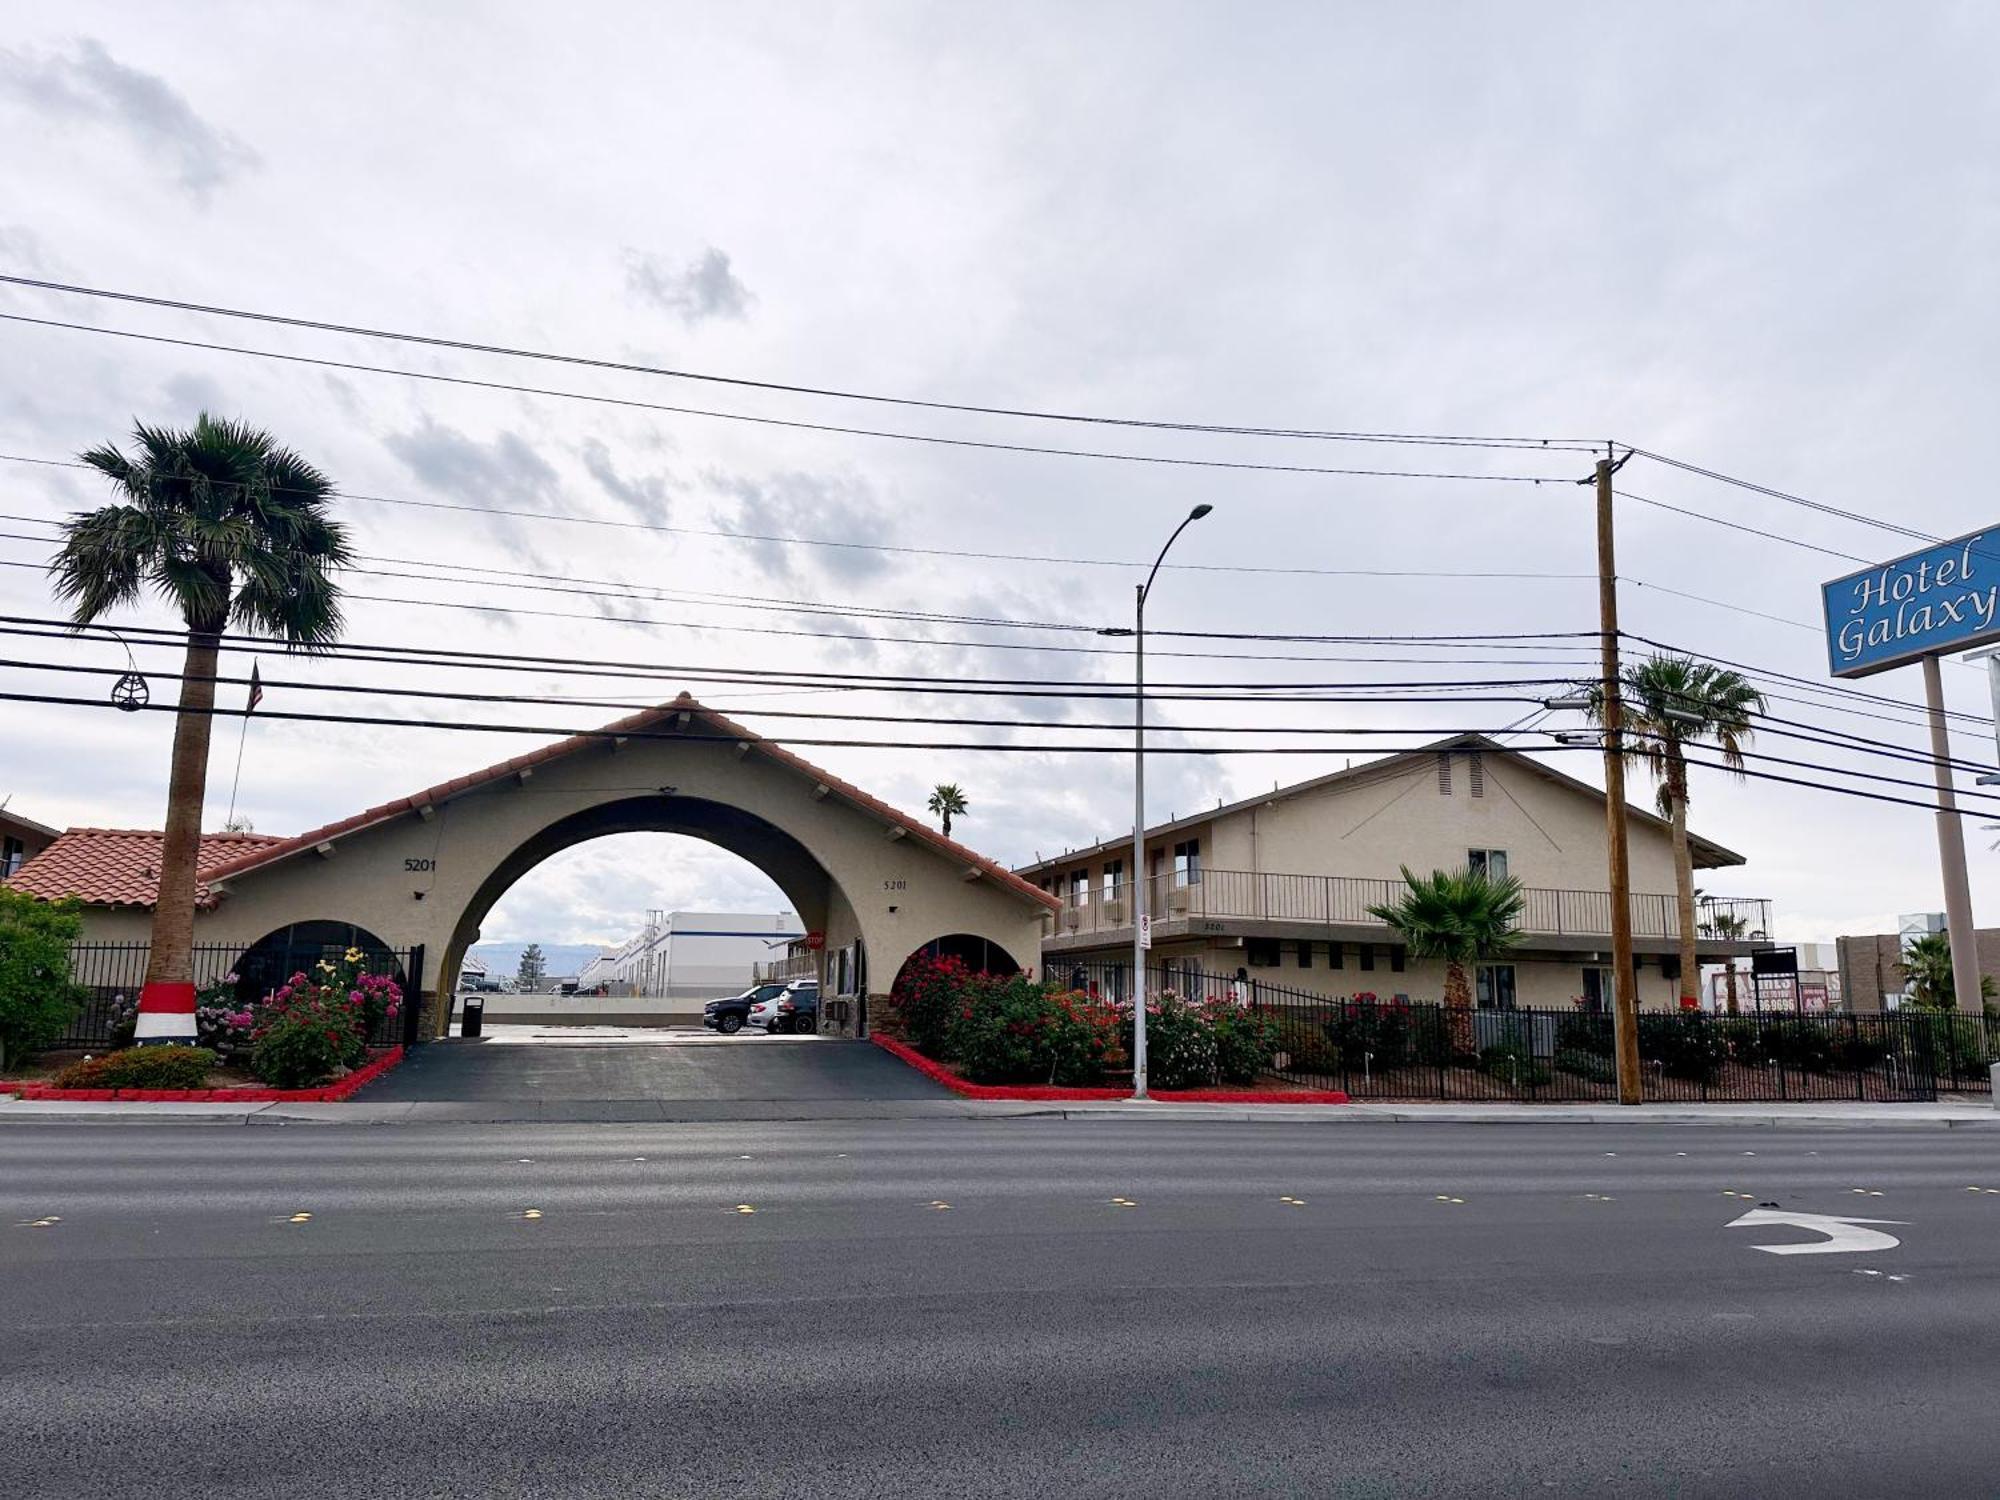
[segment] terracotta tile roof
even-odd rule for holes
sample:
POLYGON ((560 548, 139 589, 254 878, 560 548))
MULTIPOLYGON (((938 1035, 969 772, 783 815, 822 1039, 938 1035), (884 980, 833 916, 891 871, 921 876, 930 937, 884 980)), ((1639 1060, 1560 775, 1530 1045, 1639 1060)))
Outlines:
MULTIPOLYGON (((24 864, 6 884, 47 900, 74 895, 91 905, 148 908, 154 903, 163 834, 159 831, 77 828, 63 832, 45 849, 24 864)), ((197 869, 204 881, 217 867, 284 841, 270 836, 251 834, 215 834, 202 837, 197 869)), ((205 882, 197 886, 197 903, 205 908, 214 906, 214 898, 205 882)))
POLYGON ((607 737, 645 735, 686 714, 708 726, 709 734, 688 736, 744 742, 819 784, 844 801, 884 819, 1023 898, 1050 909, 1058 909, 1062 900, 915 818, 875 798, 772 741, 707 708, 685 692, 667 704, 644 710, 591 732, 556 741, 540 749, 371 808, 289 839, 267 842, 202 872, 210 881, 236 876, 375 824, 411 814, 468 790, 602 744, 607 737))

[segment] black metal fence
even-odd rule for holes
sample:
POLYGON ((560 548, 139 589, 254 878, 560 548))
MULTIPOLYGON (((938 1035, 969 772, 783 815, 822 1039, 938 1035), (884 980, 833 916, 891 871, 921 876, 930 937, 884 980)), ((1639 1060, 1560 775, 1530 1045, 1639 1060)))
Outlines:
MULTIPOLYGON (((1302 1086, 1343 1090, 1354 1098, 1379 1100, 1597 1102, 1617 1099, 1612 1018, 1608 1012, 1577 1009, 1450 1009, 1440 1004, 1395 998, 1340 998, 1173 965, 1148 970, 1148 995, 1168 989, 1190 1000, 1235 1003, 1270 1019, 1278 1035, 1273 1074, 1302 1086)), ((2000 1059, 2000 1026, 1982 1016, 1915 1010, 1880 1014, 1641 1011, 1638 1036, 1644 1098, 1662 1102, 1931 1101, 1943 1090, 1990 1091, 1990 1063, 2000 1059)), ((1049 976, 1121 1001, 1130 998, 1130 966, 1068 964, 1049 976)))
MULTIPOLYGON (((82 943, 71 948, 72 978, 88 992, 84 1002, 53 1050, 99 1050, 118 1042, 143 985, 150 949, 149 943, 82 943)), ((323 960, 339 959, 346 950, 322 946, 220 944, 198 944, 193 951, 193 974, 198 993, 224 987, 236 1006, 250 1007, 296 973, 308 972, 323 960)), ((405 997, 401 1016, 380 1023, 369 1039, 370 1045, 390 1045, 408 1040, 416 1023, 422 975, 423 947, 406 950, 364 950, 362 969, 395 978, 405 997)))

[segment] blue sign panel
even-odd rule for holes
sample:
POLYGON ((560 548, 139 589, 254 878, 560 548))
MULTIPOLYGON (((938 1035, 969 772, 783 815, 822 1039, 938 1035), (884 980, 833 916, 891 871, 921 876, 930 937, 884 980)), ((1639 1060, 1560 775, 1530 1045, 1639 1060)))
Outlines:
POLYGON ((1831 674, 1837 677, 1861 677, 1930 655, 1963 651, 2000 638, 2000 527, 1943 543, 1823 584, 1823 601, 1831 674))

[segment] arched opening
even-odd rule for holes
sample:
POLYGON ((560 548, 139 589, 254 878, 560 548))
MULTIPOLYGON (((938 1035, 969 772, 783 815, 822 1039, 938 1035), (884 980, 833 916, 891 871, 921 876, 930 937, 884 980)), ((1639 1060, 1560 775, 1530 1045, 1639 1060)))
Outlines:
POLYGON ((921 946, 906 957, 897 974, 897 987, 901 985, 905 974, 911 964, 919 960, 956 959, 972 972, 1005 977, 1020 973, 1023 968, 1004 947, 988 939, 972 934, 958 933, 936 938, 921 946))
POLYGON ((337 961, 349 951, 360 949, 367 972, 391 975, 406 992, 410 983, 403 956, 372 932, 353 923, 334 920, 308 920, 273 930, 246 949, 235 962, 237 1003, 244 1005, 255 1003, 297 973, 312 971, 321 961, 337 961))
POLYGON ((669 794, 620 800, 558 819, 499 860, 460 913, 439 979, 448 1003, 468 953, 481 959, 504 993, 488 998, 487 1014, 550 1022, 647 1026, 699 1025, 704 1001, 740 993, 810 932, 823 933, 839 897, 829 874, 795 839, 741 808, 669 794), (531 942, 541 949, 541 971, 522 976, 522 953, 531 942))
POLYGON ((754 864, 709 842, 674 833, 633 832, 602 835, 555 852, 523 874, 489 910, 461 965, 462 978, 478 964, 485 982, 464 986, 513 996, 525 992, 660 1002, 661 1009, 738 992, 755 978, 755 970, 782 962, 789 947, 805 930, 784 892, 754 864))

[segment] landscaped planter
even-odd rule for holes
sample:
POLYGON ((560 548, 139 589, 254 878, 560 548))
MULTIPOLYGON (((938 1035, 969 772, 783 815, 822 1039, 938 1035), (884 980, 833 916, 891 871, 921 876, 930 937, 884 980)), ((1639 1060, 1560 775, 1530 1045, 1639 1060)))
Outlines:
POLYGON ((314 1088, 283 1089, 262 1085, 247 1085, 199 1089, 66 1089, 34 1082, 8 1083, 0 1080, 0 1093, 13 1093, 23 1101, 111 1101, 224 1103, 337 1102, 347 1099, 359 1089, 401 1062, 405 1049, 398 1045, 379 1052, 363 1065, 331 1083, 314 1088))
MULTIPOLYGON (((872 1038, 876 1045, 922 1073, 963 1096, 975 1099, 1036 1102, 1083 1102, 1123 1100, 1131 1097, 1130 1087, 1075 1088, 1044 1085, 983 1085, 969 1082, 946 1065, 924 1056, 900 1041, 878 1035, 872 1038)), ((1343 1104, 1349 1102, 1346 1093, 1330 1090, 1304 1090, 1264 1091, 1211 1088, 1180 1091, 1152 1091, 1150 1097, 1165 1102, 1248 1104, 1343 1104)))

